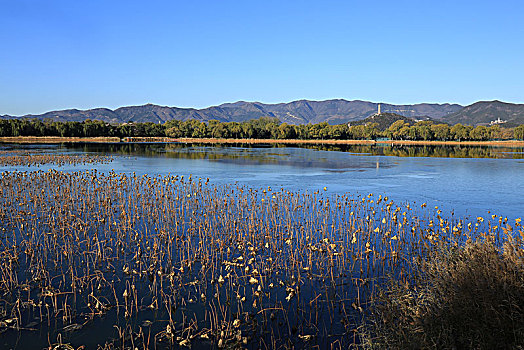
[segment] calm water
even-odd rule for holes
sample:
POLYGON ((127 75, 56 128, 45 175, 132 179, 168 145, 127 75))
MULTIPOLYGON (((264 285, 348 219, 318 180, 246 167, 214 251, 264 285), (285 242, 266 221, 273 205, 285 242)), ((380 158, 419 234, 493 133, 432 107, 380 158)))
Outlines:
MULTIPOLYGON (((237 182, 257 188, 267 187, 282 188, 295 191, 317 191, 327 187, 328 193, 383 194, 400 203, 409 202, 426 203, 432 206, 438 206, 449 214, 453 212, 456 216, 486 216, 489 212, 513 218, 523 216, 524 206, 520 189, 524 184, 524 153, 522 148, 471 147, 414 147, 366 146, 328 147, 319 146, 308 148, 297 147, 184 145, 180 144, 79 144, 73 145, 41 145, 21 146, 3 145, 1 149, 22 148, 34 152, 111 154, 115 157, 114 162, 95 166, 100 171, 135 172, 139 174, 171 174, 207 178, 215 184, 237 182)), ((64 171, 91 169, 93 165, 63 166, 64 171)), ((16 167, 17 170, 45 170, 54 166, 16 167)), ((3 166, 0 171, 16 169, 3 166)))

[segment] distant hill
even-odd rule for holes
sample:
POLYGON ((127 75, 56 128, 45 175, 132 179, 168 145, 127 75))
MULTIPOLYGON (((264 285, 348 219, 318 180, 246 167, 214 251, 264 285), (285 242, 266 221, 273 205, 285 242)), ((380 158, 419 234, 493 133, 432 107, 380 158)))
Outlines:
MULTIPOLYGON (((290 124, 301 124, 327 122, 331 124, 340 124, 364 119, 376 113, 378 107, 378 103, 355 100, 351 101, 337 99, 322 101, 299 100, 287 103, 271 104, 241 101, 233 103, 227 103, 202 109, 170 107, 149 104, 141 106, 132 106, 115 109, 99 108, 87 110, 72 109, 48 112, 40 115, 25 115, 26 118, 49 119, 59 121, 82 121, 87 119, 100 120, 111 123, 138 122, 147 122, 162 123, 169 120, 185 120, 192 119, 207 121, 214 119, 223 122, 235 121, 239 122, 262 117, 276 117, 281 121, 290 124)), ((394 113, 408 117, 425 116, 432 118, 443 118, 462 109, 462 106, 455 104, 423 104, 401 105, 381 104, 381 110, 385 113, 394 113)), ((15 118, 11 116, 2 116, 6 118, 15 118)))
POLYGON ((378 123, 378 129, 382 131, 386 130, 390 125, 399 120, 401 120, 410 125, 415 124, 418 120, 423 119, 425 120, 429 118, 422 118, 418 119, 414 118, 409 118, 398 114, 392 113, 381 113, 380 115, 376 114, 359 121, 352 122, 351 125, 364 125, 370 123, 378 123))
POLYGON ((495 100, 496 101, 485 101, 477 102, 442 118, 442 119, 451 124, 455 124, 460 123, 466 125, 485 125, 500 118, 502 120, 507 122, 499 125, 509 127, 513 127, 524 123, 524 104, 517 104, 507 103, 495 100))
MULTIPOLYGON (((248 109, 253 112, 258 111, 268 116, 276 117, 280 120, 289 124, 298 124, 328 122, 330 124, 339 124, 364 119, 376 113, 378 108, 378 103, 369 102, 356 100, 352 101, 339 99, 335 100, 317 101, 302 100, 278 104, 265 104, 246 102, 239 102, 232 104, 225 104, 218 107, 227 108, 240 109, 242 115, 244 110, 248 109)), ((408 117, 423 116, 427 116, 433 118, 441 118, 456 111, 460 110, 463 106, 448 104, 429 104, 399 105, 381 104, 382 111, 400 114, 408 117)))
MULTIPOLYGON (((263 117, 274 117, 289 124, 299 124, 327 122, 331 124, 337 124, 354 123, 370 117, 377 113, 378 103, 357 100, 351 101, 340 99, 322 101, 299 100, 287 103, 271 104, 241 101, 233 103, 228 103, 201 109, 160 106, 151 104, 123 107, 113 110, 105 108, 98 108, 86 110, 73 109, 54 111, 38 115, 25 115, 26 118, 49 119, 59 121, 66 121, 101 120, 108 123, 143 122, 163 123, 170 120, 185 120, 194 119, 202 121, 217 120, 222 122, 241 121, 263 117)), ((450 124, 485 125, 499 118, 507 122, 500 125, 508 127, 524 124, 524 104, 515 104, 496 101, 480 101, 466 107, 455 104, 430 104, 426 103, 410 105, 401 105, 381 104, 382 118, 389 114, 408 118, 423 119, 429 118, 438 122, 442 121, 450 124)), ((2 115, 0 119, 17 118, 12 116, 2 115)))
POLYGON ((28 118, 49 119, 59 121, 81 121, 89 119, 94 120, 99 120, 111 123, 138 122, 147 122, 162 123, 166 121, 175 119, 182 120, 192 119, 205 120, 195 109, 187 109, 172 107, 164 107, 151 104, 140 106, 136 106, 122 107, 115 110, 100 108, 85 110, 70 109, 66 110, 48 112, 41 115, 29 115, 23 116, 28 118))

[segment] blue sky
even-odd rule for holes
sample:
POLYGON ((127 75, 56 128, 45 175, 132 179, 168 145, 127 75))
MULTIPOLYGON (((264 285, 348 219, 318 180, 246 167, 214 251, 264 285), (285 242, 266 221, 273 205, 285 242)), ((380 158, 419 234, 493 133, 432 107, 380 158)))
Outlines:
POLYGON ((0 0, 0 114, 20 115, 69 108, 116 107, 148 103, 197 108, 241 100, 272 103, 303 99, 321 100, 334 98, 357 99, 391 103, 452 102, 467 104, 480 100, 499 100, 524 103, 524 4, 520 1, 401 1, 227 1, 110 1, 0 0))

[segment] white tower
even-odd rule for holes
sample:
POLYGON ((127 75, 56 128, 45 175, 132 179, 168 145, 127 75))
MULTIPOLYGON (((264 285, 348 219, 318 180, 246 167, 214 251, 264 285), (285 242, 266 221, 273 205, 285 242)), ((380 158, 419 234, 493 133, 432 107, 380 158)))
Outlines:
POLYGON ((381 104, 378 104, 378 113, 376 114, 380 115, 381 113, 381 104))

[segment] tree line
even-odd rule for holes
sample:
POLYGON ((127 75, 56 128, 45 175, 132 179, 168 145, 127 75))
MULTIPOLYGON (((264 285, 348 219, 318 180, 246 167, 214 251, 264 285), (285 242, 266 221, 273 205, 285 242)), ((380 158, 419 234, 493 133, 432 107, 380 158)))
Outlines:
POLYGON ((161 137, 184 138, 226 138, 249 139, 298 139, 302 140, 343 139, 369 140, 381 138, 396 140, 403 140, 480 141, 495 140, 524 139, 524 124, 513 128, 503 128, 498 125, 490 126, 471 126, 459 124, 451 126, 447 124, 436 124, 430 121, 420 121, 411 125, 403 120, 398 120, 384 130, 380 130, 377 123, 350 126, 345 124, 333 125, 326 123, 294 125, 282 123, 276 118, 265 117, 259 119, 240 122, 221 122, 213 120, 206 123, 196 120, 181 121, 177 120, 168 121, 163 124, 156 124, 151 122, 135 123, 111 124, 96 120, 87 120, 80 122, 62 122, 46 120, 28 119, 6 119, 0 120, 0 136, 49 136, 72 137, 161 137))

